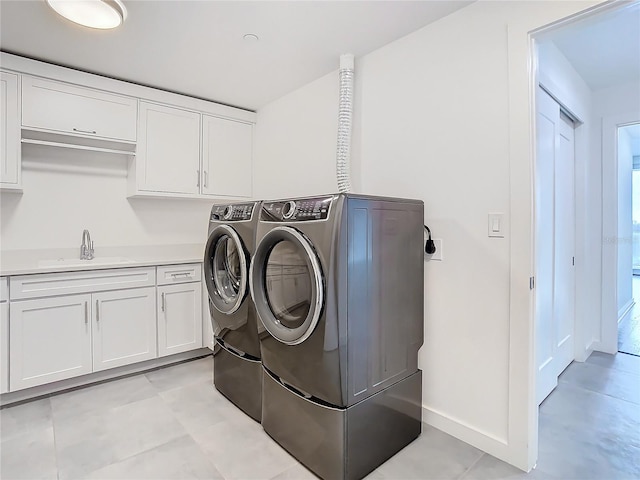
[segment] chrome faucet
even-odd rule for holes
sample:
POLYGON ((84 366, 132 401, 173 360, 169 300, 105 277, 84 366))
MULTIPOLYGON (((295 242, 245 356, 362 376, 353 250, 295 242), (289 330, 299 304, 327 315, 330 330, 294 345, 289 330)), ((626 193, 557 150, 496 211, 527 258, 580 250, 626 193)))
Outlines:
POLYGON ((87 229, 84 229, 82 236, 82 242, 80 250, 80 260, 90 260, 94 258, 94 253, 93 242, 87 229))

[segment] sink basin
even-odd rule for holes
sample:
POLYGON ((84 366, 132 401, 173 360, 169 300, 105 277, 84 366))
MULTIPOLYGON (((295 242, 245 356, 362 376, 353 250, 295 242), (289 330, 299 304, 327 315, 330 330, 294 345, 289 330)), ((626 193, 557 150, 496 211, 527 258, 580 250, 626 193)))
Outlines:
POLYGON ((81 266, 85 267, 111 265, 115 265, 131 263, 135 261, 124 257, 97 257, 91 260, 81 260, 77 258, 61 258, 49 260, 42 260, 38 262, 38 267, 56 267, 60 266, 65 267, 76 267, 81 266))

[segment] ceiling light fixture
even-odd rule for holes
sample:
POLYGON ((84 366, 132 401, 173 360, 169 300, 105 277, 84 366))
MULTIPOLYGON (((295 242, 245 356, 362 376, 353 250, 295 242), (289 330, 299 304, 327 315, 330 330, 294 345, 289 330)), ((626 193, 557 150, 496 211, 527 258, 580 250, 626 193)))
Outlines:
POLYGON ((256 34, 250 33, 248 33, 243 36, 243 38, 244 40, 250 42, 254 42, 259 40, 259 38, 256 34))
POLYGON ((46 2, 55 12, 73 22, 87 27, 99 29, 108 29, 115 28, 122 24, 126 18, 127 14, 127 10, 120 0, 46 0, 46 2))

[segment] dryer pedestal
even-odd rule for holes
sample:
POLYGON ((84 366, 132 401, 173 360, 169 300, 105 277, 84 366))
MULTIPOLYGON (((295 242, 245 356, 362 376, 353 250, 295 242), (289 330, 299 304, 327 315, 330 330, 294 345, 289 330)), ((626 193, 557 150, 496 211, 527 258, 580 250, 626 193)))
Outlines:
POLYGON ((348 408, 340 409, 320 404, 302 396, 283 385, 275 376, 265 369, 264 375, 262 423, 264 430, 278 443, 315 474, 326 480, 361 479, 418 437, 421 432, 421 415, 422 379, 420 370, 387 388, 348 408))
POLYGON ((238 356, 229 351, 216 342, 214 353, 214 384, 217 390, 248 415, 258 422, 261 422, 263 369, 260 361, 238 356))

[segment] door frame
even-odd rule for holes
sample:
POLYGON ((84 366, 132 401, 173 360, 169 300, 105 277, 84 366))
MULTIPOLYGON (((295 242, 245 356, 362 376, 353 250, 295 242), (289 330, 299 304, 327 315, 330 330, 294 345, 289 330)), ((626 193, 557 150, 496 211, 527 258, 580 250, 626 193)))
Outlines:
POLYGON ((617 260, 618 252, 618 213, 620 202, 618 187, 618 129, 625 126, 640 123, 640 109, 621 114, 604 117, 602 121, 602 241, 601 316, 599 340, 594 341, 593 349, 611 354, 615 354, 618 350, 618 313, 617 298, 618 276, 617 260))

